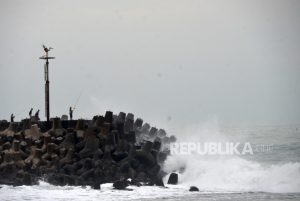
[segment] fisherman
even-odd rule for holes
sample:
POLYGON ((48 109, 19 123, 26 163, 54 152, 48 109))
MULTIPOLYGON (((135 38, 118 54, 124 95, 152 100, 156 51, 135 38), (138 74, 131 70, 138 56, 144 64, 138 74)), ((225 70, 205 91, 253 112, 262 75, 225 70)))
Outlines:
POLYGON ((73 111, 75 110, 71 107, 70 106, 69 111, 70 120, 72 120, 73 116, 73 111))
POLYGON ((31 120, 33 108, 31 108, 29 112, 29 116, 31 120))
POLYGON ((35 120, 38 121, 40 120, 39 115, 39 111, 41 110, 37 110, 37 112, 35 114, 35 120))
POLYGON ((12 113, 10 117, 12 123, 13 121, 14 123, 14 119, 15 117, 13 113, 12 113))

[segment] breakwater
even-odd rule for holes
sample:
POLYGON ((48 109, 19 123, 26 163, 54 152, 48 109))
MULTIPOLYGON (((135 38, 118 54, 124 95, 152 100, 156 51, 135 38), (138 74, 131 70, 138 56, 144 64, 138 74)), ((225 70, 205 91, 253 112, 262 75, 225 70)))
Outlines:
POLYGON ((113 182, 116 189, 124 189, 128 185, 153 185, 164 186, 162 178, 166 173, 162 171, 161 167, 169 153, 168 144, 176 140, 175 136, 168 136, 165 130, 152 127, 140 118, 135 119, 133 114, 121 112, 116 116, 108 110, 103 116, 99 115, 90 120, 62 120, 57 117, 51 119, 51 122, 33 121, 29 119, 25 119, 20 122, 14 122, 0 121, 0 183, 11 185, 31 185, 36 184, 38 180, 42 179, 52 184, 59 185, 89 185, 96 189, 103 183, 113 182))

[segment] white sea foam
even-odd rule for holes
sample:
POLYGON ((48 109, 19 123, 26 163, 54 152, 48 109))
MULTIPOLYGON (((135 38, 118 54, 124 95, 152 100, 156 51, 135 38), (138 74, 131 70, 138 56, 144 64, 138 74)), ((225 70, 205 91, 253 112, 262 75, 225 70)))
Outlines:
POLYGON ((189 194, 187 187, 180 185, 167 185, 169 188, 165 188, 149 186, 138 187, 134 186, 129 186, 128 189, 132 189, 132 191, 120 190, 114 190, 111 183, 103 184, 101 186, 101 190, 95 190, 88 187, 79 187, 67 186, 61 187, 52 185, 42 181, 41 180, 39 185, 31 186, 22 186, 14 187, 10 186, 2 185, 0 191, 0 201, 25 200, 50 200, 48 201, 59 200, 61 201, 66 200, 86 200, 84 201, 95 200, 109 201, 116 200, 130 200, 151 199, 179 197, 189 194))
POLYGON ((265 167, 256 162, 250 161, 237 157, 227 157, 213 158, 192 156, 186 157, 170 156, 166 162, 165 169, 168 170, 180 169, 178 167, 185 167, 185 170, 179 176, 179 180, 180 184, 188 186, 191 185, 197 185, 201 190, 210 191, 255 191, 274 192, 278 193, 283 192, 300 192, 300 163, 290 163, 279 165, 273 165, 265 167))
MULTIPOLYGON (((272 192, 276 193, 285 192, 300 192, 300 163, 296 162, 292 163, 278 164, 262 164, 254 160, 247 160, 236 155, 223 156, 219 155, 215 156, 193 154, 191 155, 170 155, 164 165, 164 170, 168 172, 176 171, 179 172, 179 183, 186 186, 195 185, 205 191, 237 191, 272 192)), ((193 128, 183 134, 179 135, 178 141, 191 142, 231 141, 233 140, 232 136, 225 135, 218 130, 217 122, 211 122, 199 128, 193 128)), ((164 182, 166 182, 168 177, 166 177, 164 182)))

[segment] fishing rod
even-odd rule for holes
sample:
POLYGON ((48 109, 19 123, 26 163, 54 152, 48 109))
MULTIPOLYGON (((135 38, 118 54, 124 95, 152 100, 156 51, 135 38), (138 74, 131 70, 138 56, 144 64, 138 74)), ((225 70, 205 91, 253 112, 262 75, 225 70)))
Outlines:
POLYGON ((73 110, 74 111, 77 105, 80 98, 82 94, 83 90, 82 89, 74 105, 73 110))

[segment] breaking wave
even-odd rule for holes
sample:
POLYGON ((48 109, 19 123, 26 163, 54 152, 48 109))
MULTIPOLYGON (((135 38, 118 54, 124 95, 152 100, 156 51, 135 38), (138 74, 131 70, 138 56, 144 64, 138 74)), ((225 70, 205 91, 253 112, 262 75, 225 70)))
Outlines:
MULTIPOLYGON (((164 170, 167 172, 177 171, 179 175, 179 184, 186 185, 196 185, 201 191, 228 191, 233 192, 237 191, 258 192, 272 192, 277 193, 300 192, 300 162, 289 162, 272 164, 268 163, 265 164, 260 161, 248 160, 238 155, 222 156, 216 156, 192 154, 190 155, 172 155, 168 157, 164 165, 164 170)), ((187 142, 187 141, 196 142, 214 141, 224 141, 228 140, 228 136, 224 136, 217 128, 217 127, 214 123, 205 126, 199 129, 193 129, 183 135, 178 135, 179 137, 178 141, 187 142)), ((255 159, 255 152, 253 156, 255 159)), ((275 157, 281 157, 276 155, 275 155, 275 157)))

